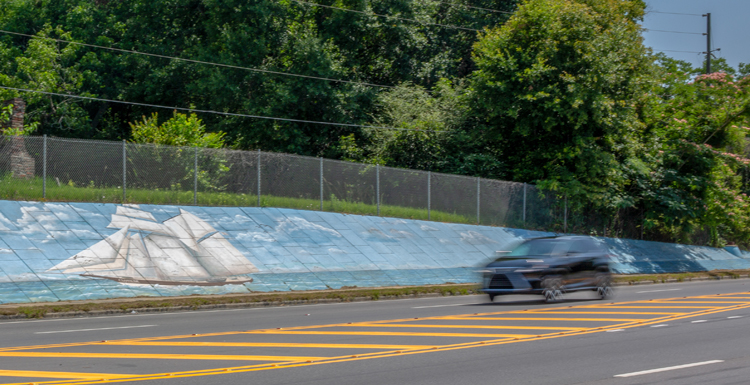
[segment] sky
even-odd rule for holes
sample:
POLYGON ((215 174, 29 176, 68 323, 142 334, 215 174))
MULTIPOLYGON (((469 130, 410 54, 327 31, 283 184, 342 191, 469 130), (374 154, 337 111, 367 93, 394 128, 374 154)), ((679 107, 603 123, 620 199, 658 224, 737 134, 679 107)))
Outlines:
POLYGON ((728 64, 736 69, 739 63, 750 63, 750 0, 645 0, 647 5, 647 13, 642 24, 644 28, 652 30, 644 32, 645 44, 657 52, 663 52, 670 57, 690 62, 696 67, 701 67, 706 55, 698 52, 706 52, 707 44, 706 36, 699 35, 706 32, 706 17, 700 16, 711 12, 712 36, 712 49, 721 48, 719 52, 714 53, 715 57, 725 58, 728 64), (654 30, 661 30, 697 33, 691 34, 658 32, 654 30), (685 13, 694 15, 680 15, 660 13, 655 12, 685 13), (670 52, 672 51, 690 51, 688 52, 670 52))

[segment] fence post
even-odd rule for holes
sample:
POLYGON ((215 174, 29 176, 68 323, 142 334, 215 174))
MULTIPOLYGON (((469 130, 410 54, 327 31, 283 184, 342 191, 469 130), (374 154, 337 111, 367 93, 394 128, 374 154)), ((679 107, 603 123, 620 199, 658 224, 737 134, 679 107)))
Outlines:
POLYGON ((260 207, 261 205, 261 151, 262 150, 258 149, 257 170, 257 206, 260 207))
POLYGON ((320 211, 323 211, 323 197, 324 191, 323 193, 324 188, 323 181, 323 158, 319 156, 320 164, 320 211))
POLYGON ((428 176, 427 191, 427 204, 428 216, 428 220, 431 220, 431 173, 432 172, 428 171, 427 176, 428 176))
POLYGON ((477 225, 481 224, 480 223, 480 177, 478 177, 476 178, 477 186, 477 225))
POLYGON ((193 205, 197 205, 197 195, 198 175, 198 146, 194 147, 195 151, 194 152, 194 201, 193 205))
POLYGON ((525 226, 526 218, 526 205, 527 197, 526 186, 527 186, 525 182, 523 184, 523 208, 522 219, 525 226))
POLYGON ((376 193, 377 211, 377 215, 380 216, 380 169, 379 164, 376 164, 376 193))
POLYGON ((563 227, 564 233, 567 233, 567 195, 565 195, 564 198, 564 229, 563 227))
POLYGON ((43 136, 43 199, 46 199, 46 195, 47 163, 47 136, 45 133, 43 136))
POLYGON ((125 203, 126 201, 126 172, 127 168, 126 155, 126 140, 123 140, 122 151, 122 165, 123 177, 122 184, 123 194, 123 198, 122 202, 125 203))

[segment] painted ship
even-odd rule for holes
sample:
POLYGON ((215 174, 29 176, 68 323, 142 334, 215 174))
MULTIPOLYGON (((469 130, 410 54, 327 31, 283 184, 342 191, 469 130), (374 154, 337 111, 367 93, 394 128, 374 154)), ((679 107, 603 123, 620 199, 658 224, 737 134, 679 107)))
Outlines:
POLYGON ((144 284, 215 286, 253 282, 247 274, 258 272, 256 266, 252 263, 211 225, 181 208, 180 214, 160 223, 151 214, 135 205, 118 206, 107 227, 120 230, 46 271, 52 273, 77 274, 86 277, 107 279, 123 283, 144 284))

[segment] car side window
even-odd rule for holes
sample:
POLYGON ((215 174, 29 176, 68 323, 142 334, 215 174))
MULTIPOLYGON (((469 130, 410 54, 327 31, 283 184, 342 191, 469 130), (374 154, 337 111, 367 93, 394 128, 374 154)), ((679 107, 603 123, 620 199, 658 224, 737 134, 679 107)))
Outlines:
POLYGON ((585 239, 581 239, 579 240, 575 240, 571 245, 570 249, 568 250, 568 254, 575 254, 588 253, 597 250, 596 246, 591 240, 585 239))

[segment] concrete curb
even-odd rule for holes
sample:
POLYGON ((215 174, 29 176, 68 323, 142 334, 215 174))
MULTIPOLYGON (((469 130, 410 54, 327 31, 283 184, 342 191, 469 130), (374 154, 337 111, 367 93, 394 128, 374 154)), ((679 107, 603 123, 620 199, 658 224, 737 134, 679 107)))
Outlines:
MULTIPOLYGON (((68 312, 54 312, 46 313, 42 318, 63 318, 90 317, 108 315, 119 315, 145 313, 157 313, 206 310, 277 307, 303 305, 335 303, 372 301, 397 299, 441 297, 441 293, 425 293, 423 294, 415 294, 392 296, 380 296, 377 300, 370 297, 357 297, 346 299, 340 299, 336 298, 330 299, 297 300, 287 301, 265 301, 242 303, 210 304, 195 306, 183 306, 148 308, 141 308, 129 309, 125 311, 116 309, 68 312)), ((32 319, 23 314, 7 315, 0 316, 0 320, 32 319)))
MULTIPOLYGON (((376 299, 369 297, 357 297, 345 299, 337 298, 326 298, 307 300, 275 301, 264 301, 240 303, 210 304, 194 306, 185 306, 142 308, 123 310, 114 309, 70 312, 53 312, 45 313, 42 318, 65 318, 88 317, 111 315, 120 315, 144 313, 157 313, 225 309, 260 308, 318 304, 373 301, 399 299, 443 297, 441 293, 425 293, 423 294, 410 294, 390 296, 380 296, 376 299)), ((663 281, 646 280, 631 282, 615 282, 612 286, 633 286, 693 282, 741 279, 749 279, 750 275, 745 274, 737 277, 725 276, 691 278, 683 280, 671 279, 663 281)), ((37 319, 28 317, 24 314, 0 315, 0 320, 26 320, 37 319)), ((377 290, 386 288, 365 288, 369 290, 377 290)), ((132 298, 122 302, 133 302, 132 298)))

